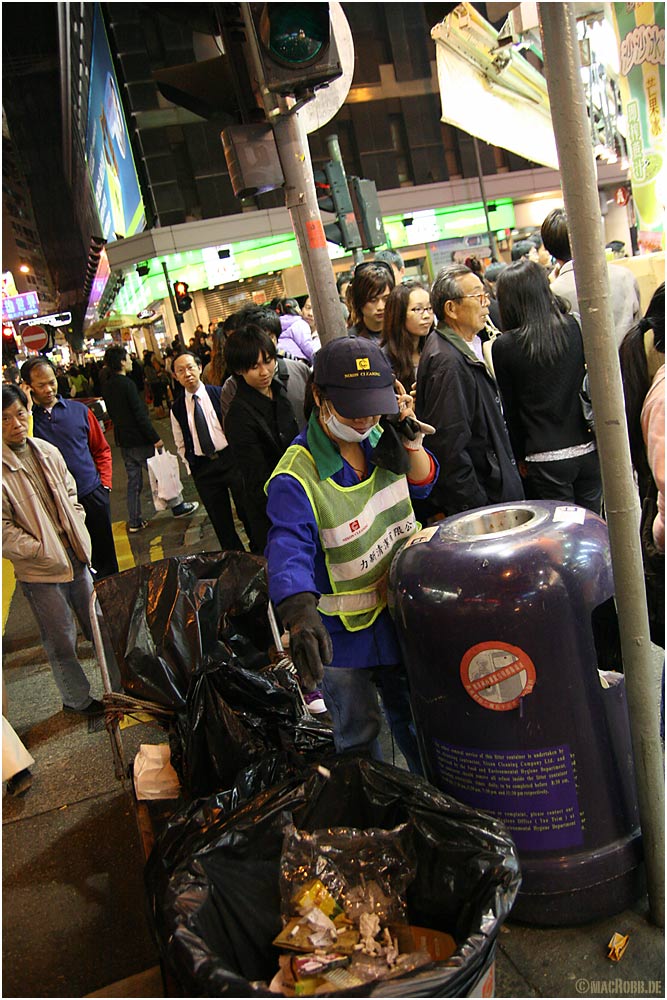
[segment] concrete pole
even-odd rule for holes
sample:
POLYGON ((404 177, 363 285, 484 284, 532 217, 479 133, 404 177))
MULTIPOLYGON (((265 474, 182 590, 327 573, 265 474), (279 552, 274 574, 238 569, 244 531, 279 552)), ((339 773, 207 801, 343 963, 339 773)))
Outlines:
POLYGON ((271 121, 285 181, 286 206, 289 210, 316 322, 316 326, 322 345, 336 338, 347 336, 345 321, 336 286, 332 264, 328 252, 316 192, 307 136, 297 115, 286 113, 271 121))
POLYGON ((348 334, 336 286, 332 264, 329 256, 315 188, 314 176, 306 132, 296 113, 297 107, 293 98, 282 98, 269 92, 265 85, 263 66, 249 3, 241 3, 247 42, 267 121, 271 124, 283 173, 286 206, 289 211, 316 323, 316 328, 322 344, 348 334))
POLYGON ((626 685, 651 916, 655 924, 664 925, 664 781, 655 674, 652 662, 639 531, 639 503, 633 480, 624 413, 623 391, 615 339, 596 176, 587 111, 581 81, 579 51, 573 3, 538 3, 542 35, 546 77, 560 165, 566 213, 575 266, 577 292, 601 464, 626 685))

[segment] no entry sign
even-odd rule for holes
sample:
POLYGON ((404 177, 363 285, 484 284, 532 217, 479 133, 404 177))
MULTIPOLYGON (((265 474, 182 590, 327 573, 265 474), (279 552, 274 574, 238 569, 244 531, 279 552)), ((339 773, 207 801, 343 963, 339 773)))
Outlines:
POLYGON ((501 641, 492 641, 477 644, 468 650, 461 661, 460 672, 461 679, 467 693, 482 707, 495 711, 507 711, 518 707, 522 698, 532 691, 536 678, 535 666, 529 656, 520 648, 501 641))
POLYGON ((26 348, 36 351, 40 351, 47 347, 49 340, 49 336, 47 331, 43 326, 35 325, 24 327, 21 331, 21 337, 26 348))

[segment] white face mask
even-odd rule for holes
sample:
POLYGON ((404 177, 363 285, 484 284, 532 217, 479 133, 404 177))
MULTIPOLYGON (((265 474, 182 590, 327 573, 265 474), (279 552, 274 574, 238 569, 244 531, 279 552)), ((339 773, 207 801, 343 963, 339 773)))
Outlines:
POLYGON ((339 439, 349 443, 359 443, 367 439, 374 428, 375 424, 371 425, 365 432, 359 432, 352 427, 342 423, 329 408, 328 417, 322 410, 322 417, 330 433, 339 439))

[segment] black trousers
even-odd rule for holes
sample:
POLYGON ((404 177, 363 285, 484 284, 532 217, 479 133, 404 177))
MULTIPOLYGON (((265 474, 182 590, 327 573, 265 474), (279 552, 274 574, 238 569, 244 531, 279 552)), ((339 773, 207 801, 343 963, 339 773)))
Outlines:
POLYGON ((196 467, 192 469, 193 478, 199 495, 212 523, 222 550, 243 551, 244 547, 236 531, 229 493, 231 491, 238 514, 245 526, 242 480, 234 465, 230 449, 226 448, 213 459, 197 458, 196 467))
POLYGON ((92 546, 92 565, 96 572, 96 578, 99 579, 115 573, 119 571, 115 549, 111 522, 110 503, 109 491, 100 483, 96 489, 79 500, 85 511, 85 524, 91 538, 92 546))

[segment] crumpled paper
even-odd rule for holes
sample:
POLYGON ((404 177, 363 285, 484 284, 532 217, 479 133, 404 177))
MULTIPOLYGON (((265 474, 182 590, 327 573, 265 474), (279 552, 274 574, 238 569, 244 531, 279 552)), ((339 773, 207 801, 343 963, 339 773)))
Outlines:
POLYGON ((134 784, 137 800, 153 800, 178 798, 180 794, 180 784, 176 773, 170 762, 170 748, 168 744, 141 744, 134 761, 134 784))

